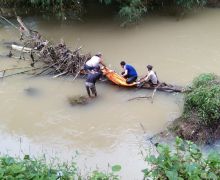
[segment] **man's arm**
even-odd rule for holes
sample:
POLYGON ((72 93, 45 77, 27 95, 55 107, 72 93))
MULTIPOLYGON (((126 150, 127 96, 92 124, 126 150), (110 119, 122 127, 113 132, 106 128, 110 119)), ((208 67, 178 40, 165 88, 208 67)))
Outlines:
POLYGON ((103 61, 103 59, 101 59, 100 62, 100 64, 104 66, 105 68, 106 66, 103 61))
POLYGON ((145 75, 144 77, 140 78, 138 82, 144 82, 145 80, 145 78, 147 78, 148 75, 145 75))
POLYGON ((144 78, 144 81, 147 81, 145 82, 149 81, 150 77, 150 74, 149 74, 144 78))
POLYGON ((122 77, 124 77, 128 74, 128 70, 126 69, 126 65, 124 68, 124 73, 122 73, 122 77))

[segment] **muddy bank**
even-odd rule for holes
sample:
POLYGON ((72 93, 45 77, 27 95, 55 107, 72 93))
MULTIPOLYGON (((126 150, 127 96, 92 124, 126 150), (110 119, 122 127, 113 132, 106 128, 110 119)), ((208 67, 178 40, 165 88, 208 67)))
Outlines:
POLYGON ((170 124, 169 130, 176 135, 186 140, 189 140, 195 142, 199 144, 212 144, 218 140, 220 139, 220 124, 216 124, 211 127, 202 125, 198 123, 195 122, 197 121, 192 119, 197 118, 199 118, 194 115, 193 114, 190 120, 183 117, 181 117, 175 120, 171 126, 170 124))

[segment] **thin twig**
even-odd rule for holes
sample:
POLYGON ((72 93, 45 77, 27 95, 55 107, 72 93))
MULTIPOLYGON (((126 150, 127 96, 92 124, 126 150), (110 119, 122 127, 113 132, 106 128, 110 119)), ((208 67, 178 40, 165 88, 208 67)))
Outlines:
POLYGON ((33 76, 38 76, 45 72, 53 66, 48 66, 50 67, 46 66, 45 68, 47 68, 38 73, 33 76))
POLYGON ((73 81, 78 77, 81 71, 82 70, 78 71, 74 78, 73 77, 73 81))
POLYGON ((132 101, 133 100, 145 98, 149 99, 153 97, 151 96, 139 96, 137 97, 133 97, 135 98, 128 99, 128 101, 132 101))
POLYGON ((145 135, 146 131, 145 128, 141 122, 139 122, 140 125, 145 135))
POLYGON ((54 76, 52 77, 55 78, 59 77, 68 73, 69 72, 63 72, 58 74, 54 76))
POLYGON ((153 103, 153 99, 158 87, 162 86, 161 85, 160 82, 155 88, 151 97, 151 103, 153 103))
POLYGON ((161 84, 158 84, 155 88, 151 96, 140 96, 129 99, 127 100, 130 101, 138 99, 146 98, 147 99, 151 99, 151 103, 153 103, 153 99, 158 87, 160 87, 161 84))

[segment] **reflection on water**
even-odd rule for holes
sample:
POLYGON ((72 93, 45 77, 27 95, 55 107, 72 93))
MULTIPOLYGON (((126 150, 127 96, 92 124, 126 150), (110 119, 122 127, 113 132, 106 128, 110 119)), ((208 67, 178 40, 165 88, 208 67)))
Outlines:
MULTIPOLYGON (((146 132, 149 136, 164 129, 170 121, 178 117, 181 112, 181 95, 156 92, 153 104, 146 99, 131 101, 127 100, 133 97, 147 95, 151 95, 152 91, 142 90, 128 90, 102 83, 97 83, 98 98, 86 106, 71 107, 68 103, 67 98, 74 95, 86 95, 84 80, 80 79, 74 81, 70 78, 57 78, 45 77, 31 78, 27 76, 18 76, 0 80, 0 99, 1 105, 0 112, 1 146, 13 152, 18 152, 21 146, 27 153, 38 154, 42 148, 50 154, 54 151, 58 151, 63 158, 69 158, 76 149, 81 153, 79 164, 83 166, 93 167, 97 165, 107 167, 108 162, 114 164, 118 163, 123 166, 122 175, 124 179, 137 179, 142 176, 140 171, 144 165, 143 159, 139 153, 142 146, 149 147, 143 139, 143 125, 146 132), (38 92, 36 96, 31 96, 26 93, 27 88, 33 88, 38 92), (19 137, 22 137, 22 143, 20 143, 19 137)), ((120 60, 125 60, 136 67, 140 75, 144 75, 146 71, 145 65, 153 64, 161 80, 180 85, 185 85, 190 82, 195 75, 204 72, 213 72, 218 74, 220 62, 220 26, 218 22, 220 11, 207 9, 197 16, 193 16, 178 22, 168 17, 154 17, 146 18, 142 24, 132 28, 122 29, 113 23, 107 23, 102 19, 98 22, 89 22, 82 24, 70 22, 58 23, 54 21, 47 22, 36 18, 26 20, 31 26, 45 35, 52 41, 58 41, 62 37, 71 48, 71 50, 83 44, 85 51, 95 52, 100 51, 104 54, 105 62, 117 71, 121 70, 119 64, 120 60)), ((13 28, 0 26, 0 42, 18 40, 19 35, 13 28)), ((0 57, 0 69, 15 67, 25 67, 28 63, 22 60, 14 60, 0 57)), ((8 53, 7 49, 1 45, 0 54, 8 53)))

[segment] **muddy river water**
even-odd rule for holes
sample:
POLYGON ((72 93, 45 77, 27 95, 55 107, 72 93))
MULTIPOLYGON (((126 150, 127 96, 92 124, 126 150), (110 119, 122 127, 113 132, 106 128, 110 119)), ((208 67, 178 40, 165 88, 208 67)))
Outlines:
MULTIPOLYGON (((145 136, 150 136, 166 128, 167 124, 182 113, 182 95, 156 92, 153 104, 145 99, 134 101, 128 101, 129 98, 146 95, 151 95, 153 91, 141 90, 128 90, 102 83, 97 83, 98 98, 87 106, 72 107, 68 104, 67 97, 75 95, 86 95, 84 80, 78 79, 74 81, 70 78, 57 78, 45 77, 31 78, 27 75, 21 75, 0 80, 0 146, 3 153, 17 154, 28 153, 32 155, 46 154, 68 159, 78 151, 77 160, 80 166, 84 169, 96 168, 105 169, 109 164, 122 164, 121 179, 142 179, 141 169, 145 168, 145 163, 140 153, 141 149, 150 147, 149 143, 144 140, 143 126, 146 132, 145 136), (29 96, 25 90, 29 88, 34 88, 38 90, 36 96, 29 96)), ((146 64, 152 64, 160 79, 169 83, 186 86, 197 75, 204 72, 213 72, 219 75, 220 59, 220 9, 205 9, 200 12, 189 16, 179 21, 171 17, 158 16, 146 18, 137 26, 124 29, 112 22, 105 19, 93 20, 82 23, 48 21, 37 18, 26 18, 25 22, 31 27, 39 31, 50 40, 57 42, 62 37, 71 50, 83 44, 83 52, 102 52, 106 64, 117 71, 121 71, 119 64, 122 59, 135 66, 140 76, 146 74, 146 64)), ((0 50, 1 56, 9 52, 2 44, 7 41, 17 41, 19 36, 15 29, 10 26, 0 24, 0 39, 1 43, 0 50)), ((11 59, 0 56, 0 69, 27 66, 27 61, 11 59)))

